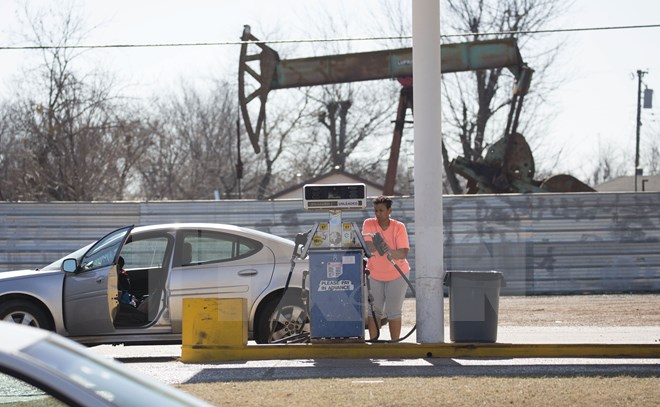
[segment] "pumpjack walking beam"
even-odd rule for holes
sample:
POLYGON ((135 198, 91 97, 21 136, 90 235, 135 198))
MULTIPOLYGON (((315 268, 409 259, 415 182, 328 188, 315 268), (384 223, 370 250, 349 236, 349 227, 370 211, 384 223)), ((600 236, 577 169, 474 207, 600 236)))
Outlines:
MULTIPOLYGON (((260 153, 259 136, 265 122, 267 96, 271 90, 373 80, 407 78, 412 77, 412 48, 407 48, 281 60, 278 53, 254 36, 251 32, 250 26, 246 25, 241 36, 242 41, 239 64, 239 103, 247 134, 256 153, 260 153), (256 120, 253 126, 248 105, 255 100, 260 103, 256 120), (252 51, 256 46, 256 53, 252 51)), ((523 61, 515 39, 507 38, 462 43, 446 44, 441 45, 442 72, 446 73, 498 68, 506 68, 510 70, 518 82, 516 87, 521 95, 528 90, 533 71, 523 61)), ((394 154, 398 160, 400 141, 393 140, 387 174, 386 189, 393 190, 396 165, 394 154)), ((397 128, 405 116, 405 109, 412 106, 412 94, 409 103, 400 99, 395 128, 394 140, 402 129, 397 128)), ((399 98, 407 98, 408 94, 402 91, 399 98)))

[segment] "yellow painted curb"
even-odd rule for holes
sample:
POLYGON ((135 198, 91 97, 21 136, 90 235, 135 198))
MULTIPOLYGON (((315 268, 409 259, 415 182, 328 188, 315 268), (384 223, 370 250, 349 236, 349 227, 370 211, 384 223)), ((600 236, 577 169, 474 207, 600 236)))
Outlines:
POLYGON ((400 343, 396 344, 297 344, 275 345, 252 345, 241 347, 213 346, 196 346, 190 349, 183 363, 203 363, 227 361, 263 360, 284 359, 349 359, 390 358, 399 359, 422 358, 463 358, 467 357, 484 358, 562 358, 567 357, 582 358, 660 358, 660 345, 650 344, 544 344, 456 343, 424 344, 400 343))
POLYGON ((226 361, 266 360, 281 359, 353 359, 385 358, 396 359, 425 358, 559 358, 567 357, 580 358, 660 358, 660 344, 517 344, 495 343, 449 343, 427 344, 405 343, 333 343, 258 345, 247 345, 247 303, 245 299, 235 298, 224 299, 212 298, 188 298, 183 300, 182 361, 186 363, 206 363, 226 361))

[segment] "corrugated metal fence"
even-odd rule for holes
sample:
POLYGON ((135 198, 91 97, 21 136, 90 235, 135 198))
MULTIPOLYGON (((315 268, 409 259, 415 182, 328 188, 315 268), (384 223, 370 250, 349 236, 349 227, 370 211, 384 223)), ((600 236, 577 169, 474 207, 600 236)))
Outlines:
MULTIPOLYGON (((502 294, 536 294, 626 292, 660 292, 660 193, 587 193, 583 194, 546 194, 447 196, 443 198, 444 220, 444 254, 445 270, 497 270, 504 273, 506 284, 502 294)), ((210 201, 81 203, 0 203, 0 271, 22 268, 41 267, 118 227, 129 224, 139 225, 176 222, 210 222, 227 223, 250 227, 292 239, 297 233, 306 231, 317 221, 327 221, 327 214, 320 212, 304 212, 300 200, 277 201, 210 201)), ((393 216, 407 224, 412 247, 411 258, 414 271, 414 197, 395 199, 393 216)), ((372 214, 371 209, 343 213, 343 220, 360 222, 372 214)))

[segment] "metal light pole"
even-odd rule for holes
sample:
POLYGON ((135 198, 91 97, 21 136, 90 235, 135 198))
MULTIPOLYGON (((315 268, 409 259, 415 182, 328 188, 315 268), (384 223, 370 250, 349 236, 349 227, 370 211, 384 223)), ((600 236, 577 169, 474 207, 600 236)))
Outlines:
MULTIPOLYGON (((637 70, 638 82, 637 111, 636 134, 635 170, 635 176, 634 180, 635 184, 635 192, 637 192, 637 179, 638 175, 642 175, 642 171, 639 166, 640 146, 641 114, 642 105, 641 103, 642 97, 642 78, 648 71, 637 70)), ((646 89, 644 96, 644 108, 651 108, 652 104, 652 89, 646 89)))
POLYGON ((640 139, 641 117, 641 93, 642 77, 646 72, 641 70, 637 70, 638 82, 637 110, 636 133, 636 142, 635 165, 634 171, 635 177, 634 176, 635 188, 635 192, 637 192, 637 180, 639 165, 639 149, 640 139))
POLYGON ((440 0, 412 0, 413 40, 413 71, 414 85, 413 102, 415 110, 414 140, 415 224, 416 231, 415 252, 417 303, 416 313, 417 327, 417 343, 438 343, 444 341, 443 284, 444 271, 443 254, 442 155, 440 114, 441 94, 440 16, 440 0))

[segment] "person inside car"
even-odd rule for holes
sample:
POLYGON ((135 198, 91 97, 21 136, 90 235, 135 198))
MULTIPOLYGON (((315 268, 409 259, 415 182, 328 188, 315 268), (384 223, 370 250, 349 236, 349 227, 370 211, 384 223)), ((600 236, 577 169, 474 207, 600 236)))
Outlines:
POLYGON ((131 285, 130 278, 127 272, 124 268, 125 262, 124 258, 120 256, 117 263, 118 277, 118 288, 120 295, 120 304, 127 304, 137 308, 137 301, 136 297, 132 294, 131 289, 131 285))
POLYGON ((124 258, 120 256, 117 262, 119 301, 119 310, 113 324, 117 327, 128 326, 126 327, 145 325, 148 321, 146 313, 142 312, 138 309, 139 302, 136 297, 132 294, 130 278, 127 271, 124 268, 125 262, 124 258))

